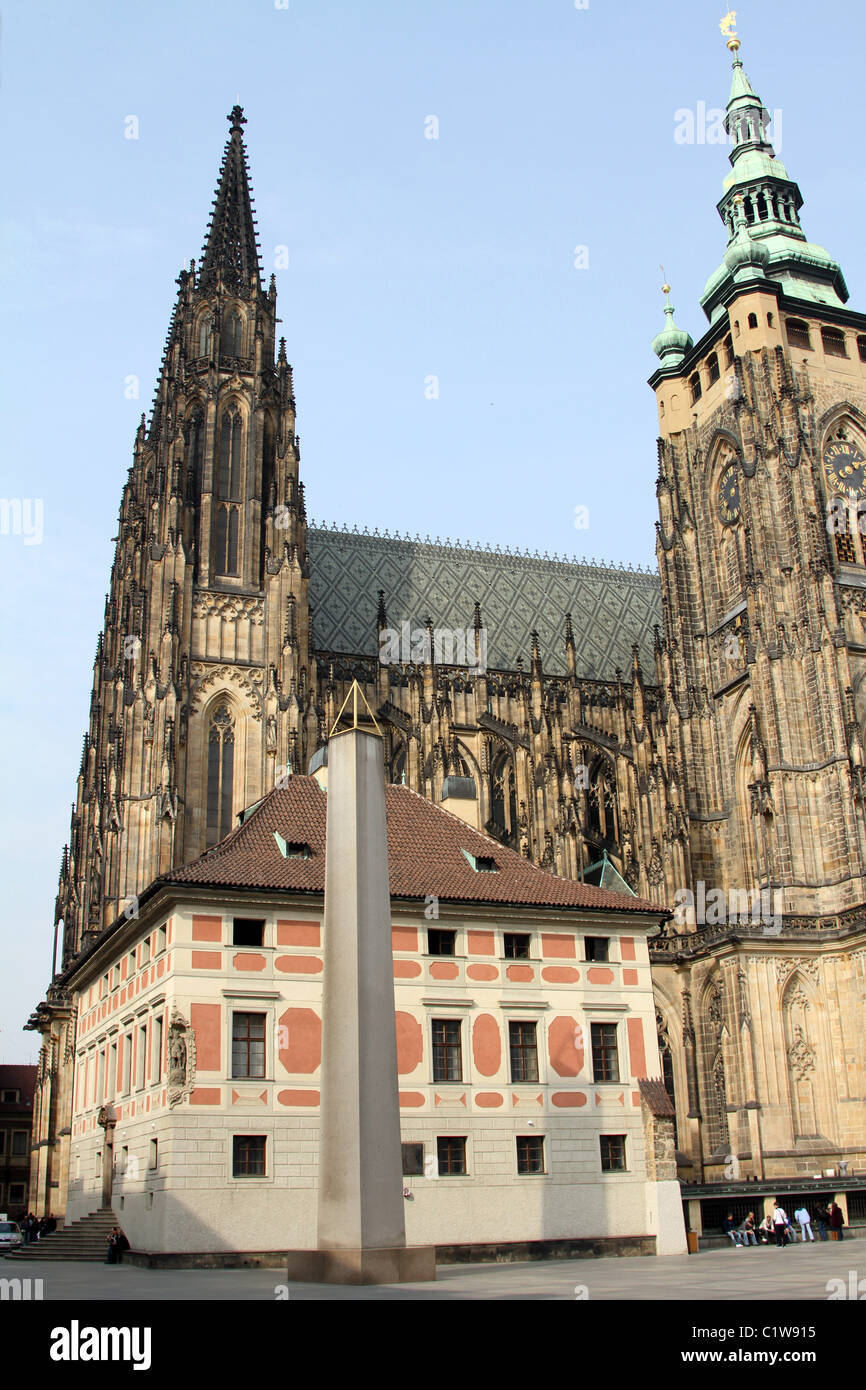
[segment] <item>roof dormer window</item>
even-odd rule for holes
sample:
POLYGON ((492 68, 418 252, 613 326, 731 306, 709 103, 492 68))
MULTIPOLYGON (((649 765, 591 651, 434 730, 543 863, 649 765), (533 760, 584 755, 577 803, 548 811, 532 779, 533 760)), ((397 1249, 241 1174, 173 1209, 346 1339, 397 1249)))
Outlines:
POLYGON ((470 854, 467 850, 462 850, 463 854, 473 869, 477 872, 482 872, 493 873, 498 872, 499 867, 494 858, 490 856, 481 856, 470 854))
POLYGON ((283 858, 311 859, 312 855, 312 850, 309 844, 305 842, 288 841, 274 830, 274 838, 283 858))

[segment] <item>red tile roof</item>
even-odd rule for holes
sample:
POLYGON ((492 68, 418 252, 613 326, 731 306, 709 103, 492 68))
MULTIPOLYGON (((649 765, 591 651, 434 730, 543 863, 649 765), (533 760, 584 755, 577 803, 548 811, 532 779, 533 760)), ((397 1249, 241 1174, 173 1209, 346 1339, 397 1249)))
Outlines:
MULTIPOLYGON (((444 901, 647 913, 666 917, 666 910, 645 900, 567 880, 532 865, 518 853, 465 824, 461 819, 401 785, 386 785, 386 803, 391 897, 423 900, 429 895, 444 901), (495 859, 498 872, 477 872, 462 851, 495 859)), ((272 790, 229 836, 194 862, 167 875, 167 882, 216 886, 285 890, 320 894, 324 892, 327 795, 312 776, 295 775, 283 787, 272 790), (282 856, 273 832, 292 842, 306 842, 313 852, 309 859, 282 856)))
POLYGON ((661 1078, 639 1078, 638 1083, 641 1094, 647 1103, 652 1114, 658 1117, 675 1117, 675 1110, 661 1078))

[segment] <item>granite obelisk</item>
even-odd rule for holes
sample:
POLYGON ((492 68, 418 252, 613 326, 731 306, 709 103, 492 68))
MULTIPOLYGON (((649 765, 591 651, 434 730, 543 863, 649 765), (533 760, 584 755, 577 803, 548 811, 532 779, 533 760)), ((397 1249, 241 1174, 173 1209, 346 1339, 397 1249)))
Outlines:
POLYGON ((435 1279, 435 1253, 432 1247, 407 1247, 405 1241, 384 772, 381 738, 358 727, 356 702, 354 727, 332 734, 328 745, 326 870, 325 879, 323 1008, 317 1251, 289 1252, 288 1277, 338 1283, 381 1283, 435 1279))

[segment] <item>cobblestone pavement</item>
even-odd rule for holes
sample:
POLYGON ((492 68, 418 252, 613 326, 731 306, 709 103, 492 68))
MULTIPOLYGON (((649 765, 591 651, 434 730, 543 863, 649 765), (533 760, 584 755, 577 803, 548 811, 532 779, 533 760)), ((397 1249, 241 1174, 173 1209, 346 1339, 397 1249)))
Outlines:
POLYGON ((283 1283, 278 1269, 214 1270, 147 1270, 124 1264, 118 1267, 87 1263, 0 1260, 0 1278, 42 1278, 45 1300, 230 1300, 272 1300, 288 1295, 289 1300, 576 1300, 729 1300, 784 1301, 827 1300, 829 1280, 842 1279, 847 1290, 863 1278, 861 1294, 866 1295, 866 1243, 860 1238, 779 1249, 775 1247, 705 1251, 695 1256, 561 1260, 547 1262, 440 1266, 435 1283, 356 1288, 283 1283))

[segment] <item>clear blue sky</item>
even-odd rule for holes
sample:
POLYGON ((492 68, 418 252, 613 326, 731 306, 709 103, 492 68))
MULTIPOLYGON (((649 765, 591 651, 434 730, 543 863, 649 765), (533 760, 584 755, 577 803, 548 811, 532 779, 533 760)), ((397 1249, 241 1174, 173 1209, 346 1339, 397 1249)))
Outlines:
MULTIPOLYGON (((120 497, 139 413, 149 408, 179 271, 201 248, 231 107, 238 95, 248 115, 246 133, 266 274, 280 245, 289 247, 289 269, 278 272, 279 306, 295 376, 304 476, 311 517, 652 564, 656 414, 646 379, 656 365, 648 345, 662 323, 659 262, 664 262, 681 326, 702 334, 698 295, 725 248, 715 206, 727 166, 724 146, 674 141, 676 111, 726 104, 730 62, 718 29, 722 0, 592 0, 581 10, 570 0, 293 0, 282 10, 272 0, 15 4, 4 7, 0 101, 4 140, 2 497, 43 499, 43 543, 0 536, 4 761, 0 1062, 36 1059, 36 1038, 19 1030, 48 981, 56 874, 68 827, 120 497), (589 530, 573 529, 577 505, 589 507, 589 530), (574 247, 588 247, 589 269, 574 269, 574 247), (439 376, 439 400, 424 398, 427 376, 439 376), (438 117, 439 140, 425 140, 425 119, 438 117), (142 398, 126 399, 125 381, 138 376, 142 398), (126 117, 138 117, 139 139, 124 139, 126 117)), ((854 307, 866 308, 863 160, 863 0, 755 0, 738 12, 746 70, 769 108, 782 111, 782 157, 804 192, 804 229, 843 263, 854 307)))

